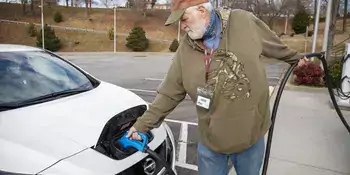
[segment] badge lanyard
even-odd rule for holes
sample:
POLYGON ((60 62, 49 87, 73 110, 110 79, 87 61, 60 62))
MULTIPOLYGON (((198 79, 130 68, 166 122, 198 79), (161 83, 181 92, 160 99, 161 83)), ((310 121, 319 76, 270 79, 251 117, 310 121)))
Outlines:
MULTIPOLYGON (((208 78, 208 75, 207 75, 209 72, 210 64, 212 60, 214 49, 214 43, 213 43, 209 57, 208 56, 207 52, 207 48, 205 44, 204 45, 204 41, 203 43, 205 51, 204 59, 205 63, 206 73, 206 82, 208 78)), ((215 36, 214 41, 216 37, 217 36, 215 36)))

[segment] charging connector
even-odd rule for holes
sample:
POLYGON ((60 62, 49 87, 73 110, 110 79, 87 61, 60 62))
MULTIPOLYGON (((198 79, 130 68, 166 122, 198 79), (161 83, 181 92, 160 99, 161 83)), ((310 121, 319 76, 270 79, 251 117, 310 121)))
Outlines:
POLYGON ((165 167, 169 175, 176 175, 174 171, 170 165, 162 158, 155 152, 152 150, 147 146, 148 140, 148 139, 147 135, 140 132, 138 132, 142 140, 142 141, 127 138, 127 133, 128 135, 127 131, 118 141, 122 146, 125 149, 129 147, 132 147, 143 153, 147 153, 152 157, 159 161, 162 165, 164 167, 165 167))

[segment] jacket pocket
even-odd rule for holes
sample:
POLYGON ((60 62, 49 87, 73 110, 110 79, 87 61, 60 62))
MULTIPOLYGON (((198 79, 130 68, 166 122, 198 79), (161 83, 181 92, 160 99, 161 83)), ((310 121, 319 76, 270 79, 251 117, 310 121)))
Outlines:
POLYGON ((262 120, 257 106, 252 107, 244 109, 237 109, 237 111, 231 113, 224 116, 213 119, 211 119, 209 126, 211 143, 212 142, 218 150, 226 151, 231 150, 241 150, 250 146, 255 138, 259 131, 262 120))

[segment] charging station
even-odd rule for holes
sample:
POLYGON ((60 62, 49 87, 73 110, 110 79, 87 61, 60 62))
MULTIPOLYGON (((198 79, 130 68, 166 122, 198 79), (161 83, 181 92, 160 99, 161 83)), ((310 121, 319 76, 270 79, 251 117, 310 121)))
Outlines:
MULTIPOLYGON (((350 110, 350 61, 347 59, 350 58, 350 43, 347 43, 345 47, 346 47, 346 52, 341 61, 342 65, 342 73, 340 81, 340 88, 337 88, 336 91, 336 101, 339 107, 340 107, 343 109, 350 110)), ((331 100, 330 99, 331 107, 334 108, 334 106, 331 100)))

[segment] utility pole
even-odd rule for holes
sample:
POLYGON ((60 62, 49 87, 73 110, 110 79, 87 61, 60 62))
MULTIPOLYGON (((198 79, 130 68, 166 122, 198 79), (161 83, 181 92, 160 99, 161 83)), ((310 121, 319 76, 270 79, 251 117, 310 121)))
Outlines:
POLYGON ((43 9, 44 5, 43 0, 41 0, 41 18, 42 32, 42 48, 45 49, 45 45, 44 40, 45 42, 44 37, 44 7, 43 9))
MULTIPOLYGON (((327 49, 328 35, 330 26, 330 22, 332 17, 331 10, 332 12, 332 6, 333 0, 328 0, 327 8, 326 17, 324 32, 324 36, 323 43, 322 51, 326 51, 327 49)), ((327 52, 326 55, 328 55, 327 52)), ((334 15, 336 15, 335 13, 334 15)))
MULTIPOLYGON (((314 21, 314 30, 313 39, 312 48, 312 52, 313 54, 316 50, 317 37, 318 33, 318 27, 320 12, 321 4, 321 0, 317 0, 316 11, 316 13, 314 21)), ((313 62, 313 57, 312 60, 313 62)), ((328 18, 327 16, 326 18, 328 18)))
POLYGON ((284 34, 287 34, 288 23, 289 17, 289 11, 285 18, 285 25, 284 34))
POLYGON ((113 30, 114 34, 114 53, 116 53, 116 5, 114 5, 114 26, 113 30))

